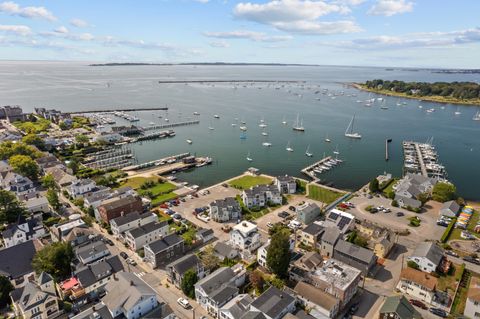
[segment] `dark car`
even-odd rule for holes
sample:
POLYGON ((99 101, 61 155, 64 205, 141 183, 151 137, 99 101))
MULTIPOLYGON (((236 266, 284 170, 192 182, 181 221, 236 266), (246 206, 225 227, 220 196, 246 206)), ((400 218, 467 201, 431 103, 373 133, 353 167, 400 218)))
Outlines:
POLYGON ((465 256, 464 258, 463 256, 463 260, 464 260, 471 263, 478 265, 480 265, 480 259, 469 256, 465 256))
POLYGON ((105 241, 104 239, 105 243, 109 244, 107 245, 113 246, 114 245, 113 241, 109 239, 105 239, 105 241))
POLYGON ((403 212, 397 212, 396 215, 397 217, 401 217, 405 215, 403 212))
POLYGON ((278 213, 278 217, 282 218, 286 218, 290 216, 289 215, 288 212, 284 211, 278 213))
POLYGON ((121 253, 120 251, 120 255, 123 259, 127 259, 128 257, 127 253, 126 253, 122 251, 121 253))
POLYGON ((417 300, 411 299, 409 300, 410 304, 411 304, 422 309, 426 310, 429 308, 422 302, 417 300))
POLYGON ((289 208, 288 209, 295 212, 296 210, 297 209, 293 206, 289 206, 289 208))
POLYGON ((224 186, 222 187, 228 188, 228 184, 224 183, 220 185, 224 186))
POLYGON ((444 310, 437 308, 430 308, 429 311, 434 314, 440 317, 445 318, 448 316, 446 312, 444 310))
POLYGON ((459 255, 455 252, 450 250, 446 250, 445 253, 447 255, 449 255, 455 257, 459 257, 459 255))
POLYGON ((355 304, 352 304, 349 310, 349 312, 351 315, 355 314, 356 311, 357 313, 359 306, 358 306, 359 304, 357 303, 353 303, 355 304))

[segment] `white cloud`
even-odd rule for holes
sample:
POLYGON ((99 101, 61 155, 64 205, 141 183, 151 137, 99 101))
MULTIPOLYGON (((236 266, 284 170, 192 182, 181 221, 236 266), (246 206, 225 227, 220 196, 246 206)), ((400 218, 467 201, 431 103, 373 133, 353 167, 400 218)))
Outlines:
POLYGON ((70 19, 70 24, 78 28, 84 28, 89 27, 89 23, 84 20, 76 18, 75 18, 71 20, 70 19))
POLYGON ((210 1, 208 0, 193 0, 193 1, 201 3, 207 3, 210 1))
POLYGON ((16 3, 12 1, 8 1, 0 3, 0 12, 7 13, 5 14, 20 16, 26 18, 40 18, 52 21, 54 21, 58 19, 49 11, 44 7, 35 7, 31 6, 27 7, 22 7, 16 3))
POLYGON ((245 30, 238 30, 240 31, 218 32, 204 32, 203 35, 207 37, 213 38, 228 39, 247 39, 260 42, 279 42, 291 40, 294 37, 282 35, 270 36, 262 32, 249 31, 245 30))
POLYGON ((368 12, 368 14, 374 15, 391 16, 404 13, 411 12, 413 8, 414 3, 404 0, 377 0, 377 2, 372 6, 368 12))
POLYGON ((32 34, 32 33, 31 29, 27 26, 23 25, 0 25, 0 32, 3 32, 18 35, 22 36, 26 36, 32 34))
POLYGON ((209 43, 210 46, 216 48, 228 48, 230 45, 225 41, 214 41, 209 43))
POLYGON ((319 35, 348 33, 361 31, 361 28, 353 21, 348 20, 332 21, 328 22, 320 21, 319 18, 331 14, 347 14, 351 12, 350 6, 361 4, 362 0, 339 0, 331 2, 312 0, 273 0, 263 4, 249 3, 240 3, 235 6, 234 11, 234 16, 238 18, 272 26, 279 30, 292 33, 311 34, 319 35))
POLYGON ((54 31, 54 32, 64 34, 69 33, 69 31, 65 26, 61 26, 57 28, 54 31))

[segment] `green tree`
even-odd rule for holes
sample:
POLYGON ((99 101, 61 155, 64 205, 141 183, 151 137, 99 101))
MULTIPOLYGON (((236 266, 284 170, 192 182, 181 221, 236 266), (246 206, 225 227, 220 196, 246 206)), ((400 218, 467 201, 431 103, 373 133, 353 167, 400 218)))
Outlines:
POLYGON ((250 273, 249 278, 250 282, 255 289, 258 295, 259 294, 263 292, 264 284, 265 283, 262 275, 259 270, 255 270, 250 273))
POLYGON ((24 144, 26 143, 20 142, 14 143, 10 141, 5 141, 7 142, 0 143, 0 159, 7 160, 11 157, 15 155, 27 155, 33 158, 37 158, 42 156, 42 153, 30 145, 24 144))
POLYGON ((22 204, 18 201, 15 195, 11 192, 4 190, 0 189, 0 222, 4 223, 5 222, 10 223, 16 221, 20 214, 25 214, 26 211, 22 204))
POLYGON ((56 189, 57 187, 55 183, 54 177, 50 174, 46 174, 42 179, 42 186, 48 189, 56 189))
POLYGON ((432 199, 439 202, 444 202, 448 201, 453 200, 456 198, 456 188, 453 184, 445 182, 438 182, 433 188, 432 195, 432 199))
POLYGON ((369 184, 369 190, 374 193, 379 191, 379 182, 377 178, 373 178, 369 184))
POLYGON ((58 195, 55 189, 51 188, 47 190, 46 197, 51 207, 55 210, 56 210, 60 209, 61 205, 58 195))
POLYGON ((181 286, 181 288, 184 294, 190 298, 195 298, 195 289, 194 285, 197 283, 198 279, 197 273, 196 272, 193 268, 186 271, 182 279, 181 286))
POLYGON ((80 145, 85 145, 89 143, 89 139, 86 135, 80 134, 75 136, 75 142, 80 145))
POLYGON ((32 265, 36 273, 46 272, 52 275, 57 281, 61 280, 65 278, 71 274, 71 268, 70 264, 74 256, 72 247, 71 247, 70 243, 62 242, 56 242, 44 247, 42 250, 37 252, 32 261, 32 265))
POLYGON ((9 163, 12 167, 15 172, 22 175, 27 177, 33 180, 37 180, 39 172, 39 168, 37 164, 31 157, 24 155, 15 155, 9 158, 9 163))
POLYGON ((67 165, 67 167, 71 169, 75 175, 78 172, 80 164, 79 165, 79 160, 75 157, 71 159, 70 160, 67 165))
POLYGON ((419 265, 415 262, 410 260, 410 261, 407 262, 407 266, 414 269, 419 269, 419 265))
POLYGON ((425 193, 421 193, 417 195, 417 200, 419 200, 422 204, 422 206, 426 204, 425 203, 429 200, 430 196, 431 195, 427 192, 423 192, 425 193))
POLYGON ((24 144, 32 145, 40 149, 44 150, 45 149, 45 145, 44 140, 35 134, 28 134, 22 138, 22 142, 26 143, 24 144))
POLYGON ((213 246, 209 245, 204 248, 204 249, 199 256, 206 270, 208 270, 211 272, 218 268, 220 263, 220 262, 219 258, 215 255, 215 250, 213 246))
POLYGON ((290 240, 289 235, 285 232, 281 231, 274 234, 271 238, 270 244, 267 249, 267 256, 266 260, 268 268, 276 275, 280 278, 283 278, 287 277, 290 260, 291 256, 290 249, 290 240))
POLYGON ((6 306, 10 303, 10 297, 9 295, 12 290, 13 292, 14 287, 13 286, 8 278, 4 276, 0 276, 0 308, 4 308, 6 306))

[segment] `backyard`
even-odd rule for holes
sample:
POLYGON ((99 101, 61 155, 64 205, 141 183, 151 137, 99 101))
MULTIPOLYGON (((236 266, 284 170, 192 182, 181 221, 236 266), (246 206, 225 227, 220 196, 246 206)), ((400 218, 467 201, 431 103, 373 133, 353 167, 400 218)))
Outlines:
POLYGON ((263 176, 254 176, 246 175, 239 178, 233 180, 229 182, 229 185, 235 188, 240 189, 248 189, 254 186, 259 185, 266 185, 271 184, 273 180, 271 178, 263 176))
POLYGON ((309 184, 308 187, 308 198, 319 201, 328 205, 343 195, 342 193, 331 190, 315 184, 309 184))
POLYGON ((125 180, 121 182, 121 187, 125 187, 129 186, 136 190, 141 196, 146 196, 152 200, 152 206, 156 206, 166 201, 172 200, 178 196, 173 192, 176 188, 176 186, 169 182, 165 182, 158 178, 152 177, 148 178, 144 177, 134 177, 125 180))

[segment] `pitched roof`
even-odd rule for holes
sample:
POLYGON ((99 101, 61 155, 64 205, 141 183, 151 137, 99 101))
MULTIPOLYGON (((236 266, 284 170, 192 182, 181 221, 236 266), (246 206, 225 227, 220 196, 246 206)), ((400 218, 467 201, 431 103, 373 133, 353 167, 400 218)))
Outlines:
POLYGON ((335 251, 339 251, 348 256, 354 257, 356 259, 362 261, 366 263, 370 263, 372 261, 371 260, 375 258, 375 256, 374 252, 370 250, 351 243, 343 240, 339 240, 335 246, 335 251))
POLYGON ((0 250, 0 274, 9 277, 13 278, 17 278, 29 273, 33 272, 33 268, 31 264, 34 256, 38 249, 35 246, 35 241, 28 241, 23 243, 7 248, 0 250))
POLYGON ((222 242, 217 242, 214 247, 214 249, 215 253, 224 257, 230 256, 233 251, 236 251, 236 249, 226 243, 222 242))
POLYGON ((480 282, 478 278, 476 277, 472 276, 470 284, 468 291, 468 298, 475 301, 480 302, 480 282))
POLYGON ((451 210, 453 213, 457 213, 459 211, 460 207, 457 202, 452 200, 453 201, 448 201, 443 204, 442 206, 442 210, 447 209, 451 210))
POLYGON ((246 294, 240 294, 235 297, 222 307, 222 311, 228 311, 234 319, 239 319, 244 318, 243 316, 245 315, 248 310, 250 305, 253 301, 253 299, 250 295, 246 294))
POLYGON ((442 258, 444 253, 442 248, 433 242, 420 242, 422 243, 418 244, 411 256, 414 257, 424 257, 431 261, 433 263, 438 266, 442 258))
POLYGON ((197 267, 197 265, 201 263, 200 262, 199 258, 194 254, 189 254, 171 263, 167 266, 167 270, 169 268, 174 268, 176 272, 180 275, 182 275, 185 273, 189 270, 197 267))
POLYGON ((137 227, 127 231, 133 238, 138 238, 147 234, 154 232, 167 226, 169 225, 166 221, 156 222, 158 221, 154 221, 137 227))
POLYGON ((401 279, 405 279, 416 283, 431 290, 434 290, 437 284, 437 278, 436 278, 429 274, 423 272, 419 270, 414 269, 410 267, 405 267, 401 272, 400 277, 401 279))
POLYGON ((42 285, 48 282, 53 281, 53 277, 49 274, 45 272, 42 272, 39 276, 37 280, 38 284, 42 285))
POLYGON ((340 230, 336 227, 327 227, 326 226, 324 235, 322 237, 322 242, 326 242, 332 245, 333 245, 337 242, 341 235, 341 234, 340 230))
POLYGON ((121 198, 116 197, 114 198, 108 199, 102 202, 99 208, 102 207, 107 210, 111 210, 135 203, 142 200, 138 197, 137 197, 129 195, 129 196, 121 198))
POLYGON ((213 235, 214 233, 213 229, 209 228, 211 229, 209 229, 202 228, 197 231, 197 235, 200 236, 204 237, 206 236, 213 235))
POLYGON ((297 284, 294 289, 295 293, 306 299, 327 310, 331 310, 339 303, 338 299, 331 295, 323 291, 322 290, 304 282, 300 281, 297 284))
POLYGON ((301 231, 303 232, 313 236, 318 235, 324 232, 325 231, 325 227, 315 223, 311 223, 305 228, 301 231))
POLYGON ((149 247, 151 251, 155 254, 159 253, 171 246, 178 244, 184 241, 181 237, 175 234, 171 234, 169 235, 168 235, 163 238, 145 245, 149 247))
POLYGON ((150 216, 155 213, 149 212, 141 213, 137 212, 133 212, 129 214, 128 214, 115 218, 110 221, 110 223, 114 222, 117 226, 121 226, 134 221, 146 218, 150 216))
POLYGON ((278 317, 288 306, 295 302, 295 298, 285 292, 281 291, 277 288, 273 286, 271 286, 251 304, 254 308, 258 309, 264 313, 269 317, 274 318, 278 317))
POLYGON ((400 319, 415 319, 422 318, 420 314, 417 311, 408 301, 403 294, 399 296, 389 296, 385 301, 380 310, 380 314, 396 313, 400 319))
POLYGON ((24 287, 15 289, 11 295, 14 302, 22 309, 26 312, 36 307, 45 302, 47 298, 55 296, 50 293, 43 291, 40 288, 36 283, 32 282, 27 282, 24 287))
POLYGON ((106 245, 101 241, 95 241, 84 246, 78 247, 76 250, 76 254, 78 258, 85 259, 92 255, 102 251, 109 251, 106 245))
POLYGON ((235 198, 231 197, 225 197, 227 198, 215 200, 209 204, 212 206, 216 206, 220 209, 226 209, 231 207, 231 208, 239 210, 240 209, 240 205, 238 201, 235 198))
POLYGON ((204 290, 207 295, 209 295, 214 292, 225 284, 229 282, 235 275, 232 269, 228 267, 221 267, 211 274, 198 281, 195 285, 196 287, 200 287, 204 290))
POLYGON ((118 256, 117 255, 98 261, 87 266, 75 272, 75 275, 84 288, 94 284, 100 280, 120 271, 124 270, 123 266, 118 256))

